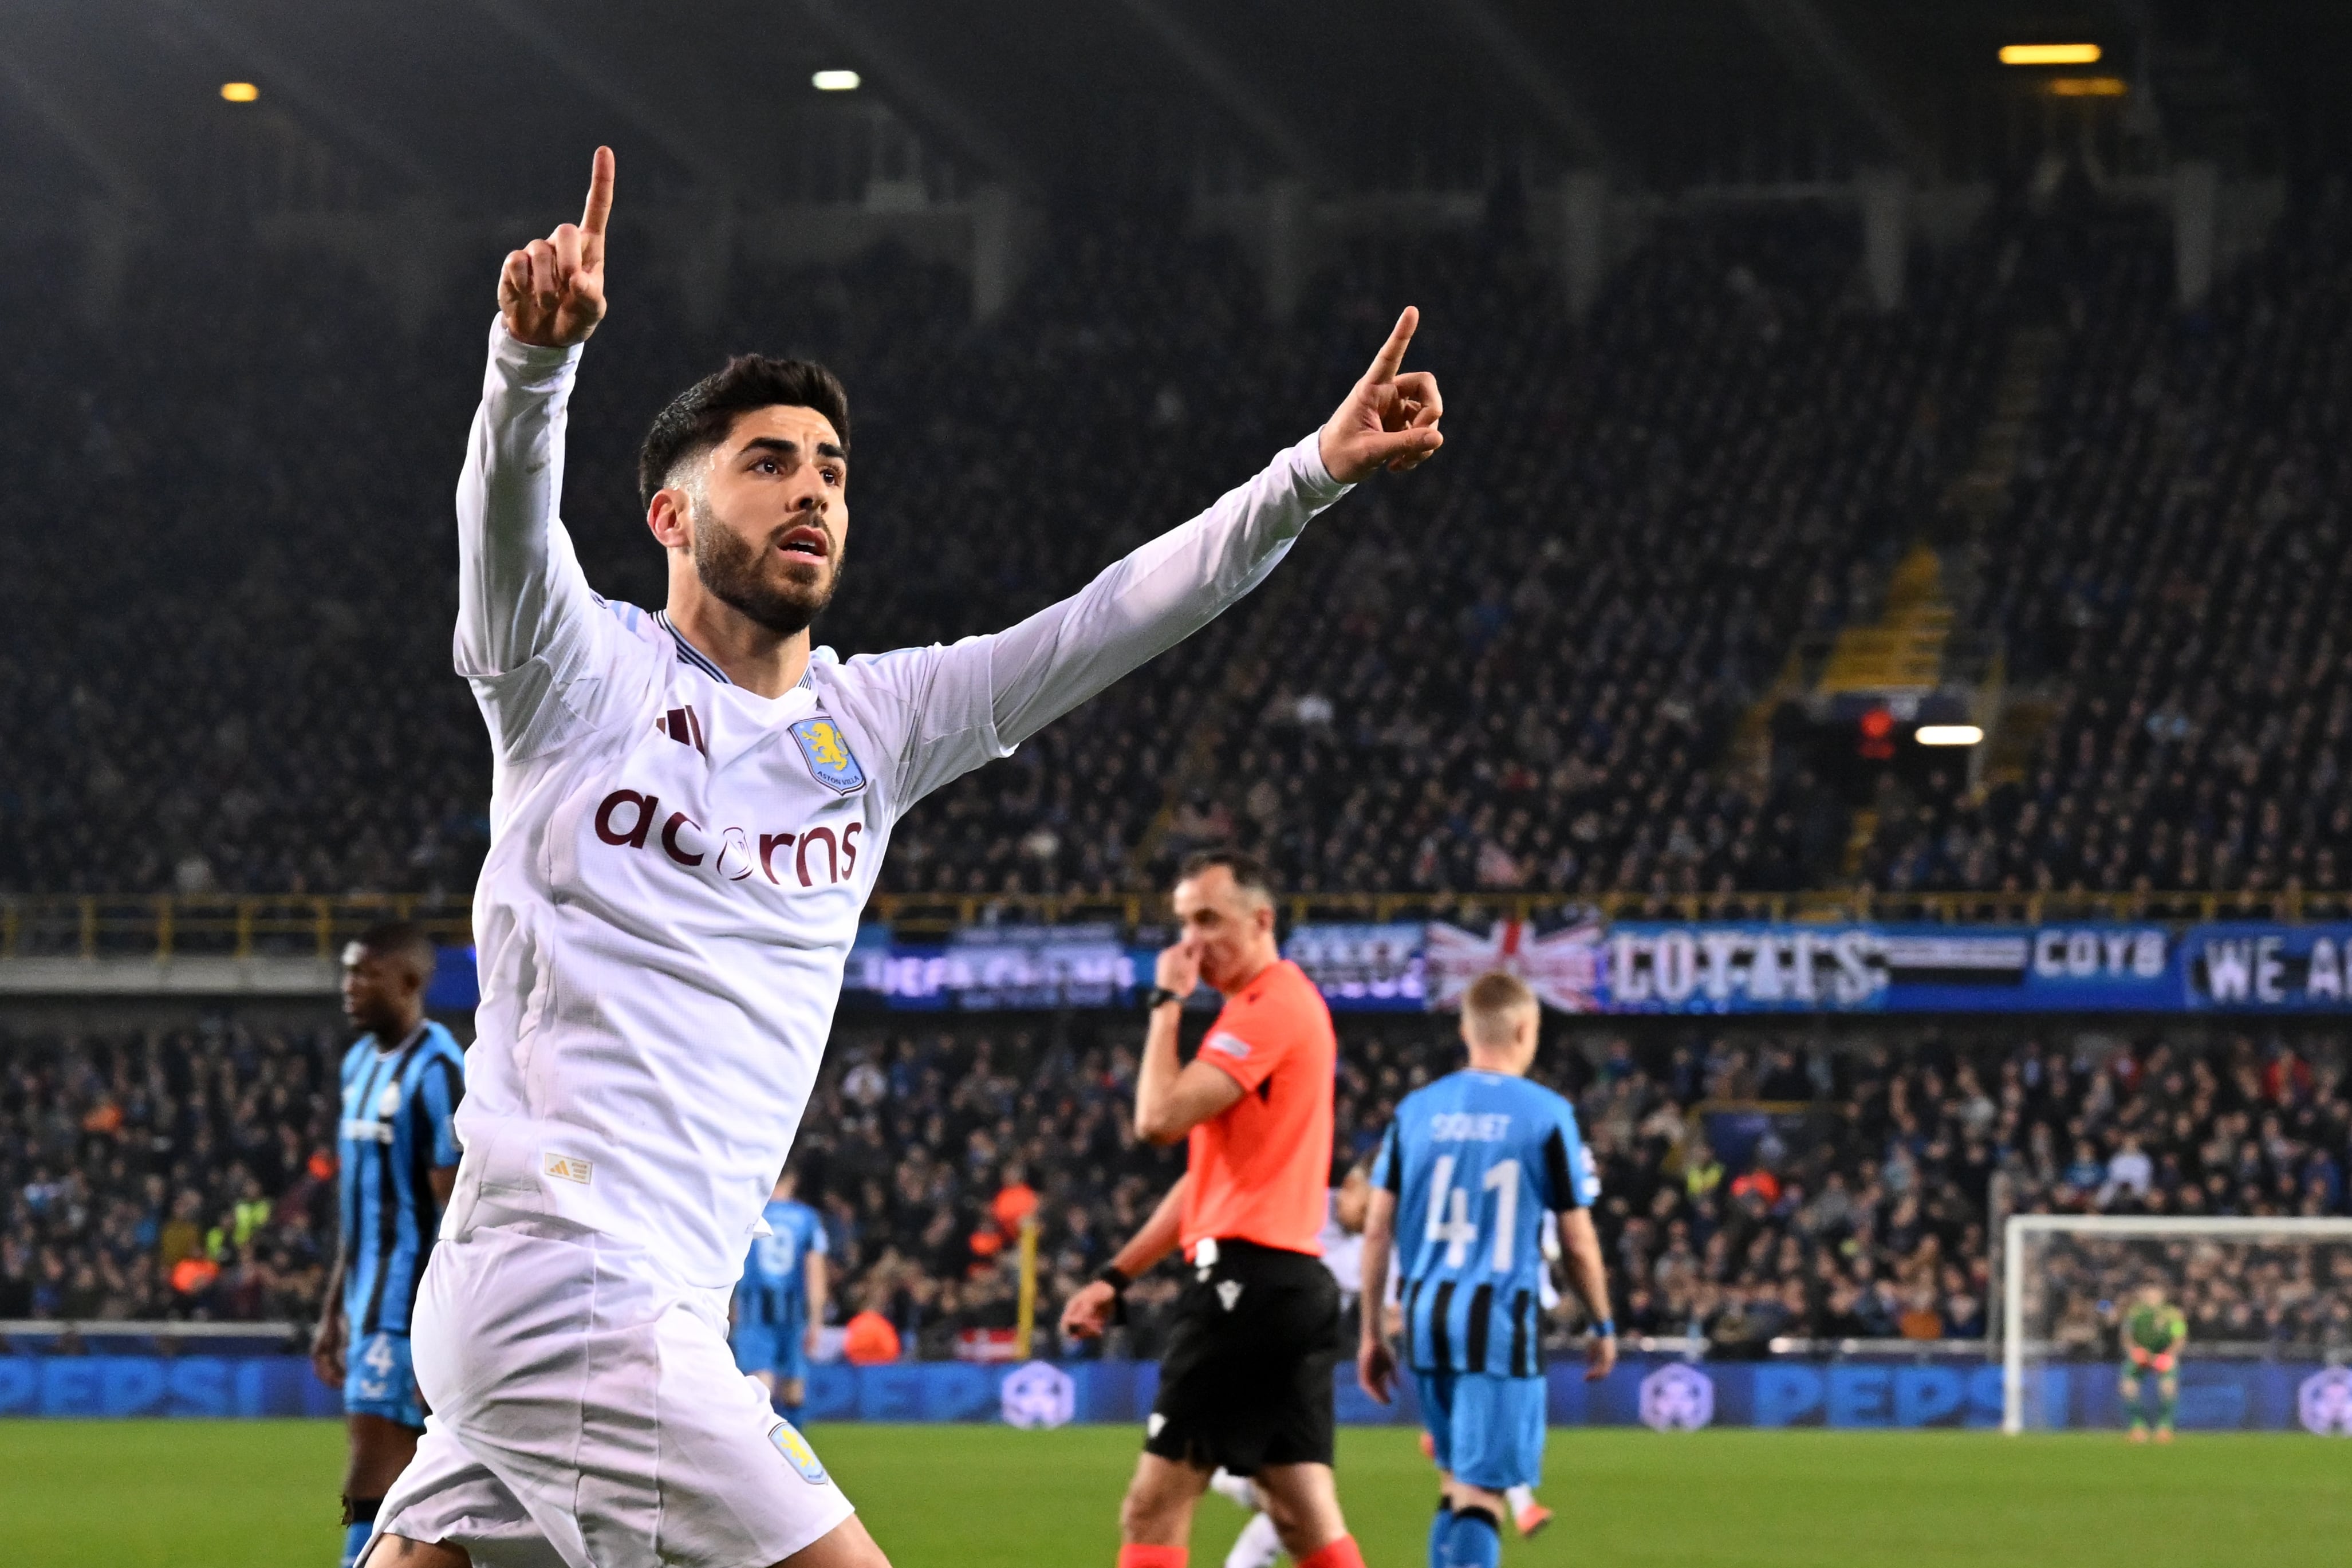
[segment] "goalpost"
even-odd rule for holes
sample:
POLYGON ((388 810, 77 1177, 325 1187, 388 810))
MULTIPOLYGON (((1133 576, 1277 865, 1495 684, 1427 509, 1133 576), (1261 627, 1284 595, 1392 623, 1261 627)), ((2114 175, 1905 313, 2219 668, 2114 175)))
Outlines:
POLYGON ((2340 1303, 2352 1294, 2352 1217, 2221 1218, 2048 1215, 2011 1215, 2004 1226, 2000 1324, 2004 1433, 2071 1426, 2075 1378, 2088 1374, 2083 1389, 2108 1385, 2120 1359, 2114 1329, 2139 1282, 2154 1278, 2192 1321, 2186 1357, 2341 1362, 2352 1352, 2340 1303), (2222 1326, 2200 1338, 2200 1324, 2222 1326))

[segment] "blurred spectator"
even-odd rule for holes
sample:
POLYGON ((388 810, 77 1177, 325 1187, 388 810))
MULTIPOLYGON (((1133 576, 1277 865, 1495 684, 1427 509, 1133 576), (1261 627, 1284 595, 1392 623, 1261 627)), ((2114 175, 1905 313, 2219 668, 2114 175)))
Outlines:
POLYGON ((886 1363, 898 1360, 901 1352, 898 1330, 880 1313, 869 1309, 854 1315, 845 1327, 842 1350, 845 1359, 856 1365, 871 1365, 886 1363))

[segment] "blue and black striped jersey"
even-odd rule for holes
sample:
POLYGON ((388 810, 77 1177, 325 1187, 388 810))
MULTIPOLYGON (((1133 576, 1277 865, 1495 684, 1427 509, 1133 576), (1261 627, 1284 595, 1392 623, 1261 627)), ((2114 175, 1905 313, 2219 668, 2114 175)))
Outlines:
POLYGON ((805 1322, 808 1311, 806 1255, 827 1251, 828 1241, 820 1215, 813 1207, 796 1200, 771 1201, 763 1211, 763 1220, 773 1234, 753 1239, 736 1293, 740 1318, 749 1322, 797 1324, 805 1322))
POLYGON ((436 1231, 436 1207, 427 1173, 457 1163, 460 1155, 452 1119, 463 1094, 464 1058, 449 1030, 427 1020, 394 1047, 381 1048, 373 1034, 353 1044, 342 1061, 340 1136, 341 1213, 345 1256, 344 1304, 349 1331, 354 1338, 381 1331, 407 1334, 414 1300, 436 1231))
POLYGON ((1371 1180, 1396 1195, 1396 1261, 1406 1328, 1406 1360, 1415 1368, 1525 1377, 1539 1374, 1540 1294, 1545 1267, 1540 1233, 1548 1214, 1589 1206, 1598 1195, 1598 1182, 1570 1103, 1554 1091, 1518 1077, 1471 1069, 1452 1074, 1405 1097, 1381 1143, 1371 1180))

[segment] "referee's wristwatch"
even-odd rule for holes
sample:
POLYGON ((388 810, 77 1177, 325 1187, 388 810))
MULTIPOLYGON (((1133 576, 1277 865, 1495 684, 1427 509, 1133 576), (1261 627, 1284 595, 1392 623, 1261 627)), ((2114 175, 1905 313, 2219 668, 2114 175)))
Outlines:
POLYGON ((1111 1322, 1115 1325, 1124 1325, 1128 1321, 1125 1295, 1127 1289, 1132 1282, 1132 1277, 1114 1265, 1107 1265, 1097 1273, 1097 1279, 1111 1286, 1114 1293, 1111 1322))
POLYGON ((1172 1003, 1181 1005, 1184 999, 1178 992, 1155 984, 1147 992, 1142 1009, 1148 1015, 1155 1011, 1161 1005, 1172 1003))

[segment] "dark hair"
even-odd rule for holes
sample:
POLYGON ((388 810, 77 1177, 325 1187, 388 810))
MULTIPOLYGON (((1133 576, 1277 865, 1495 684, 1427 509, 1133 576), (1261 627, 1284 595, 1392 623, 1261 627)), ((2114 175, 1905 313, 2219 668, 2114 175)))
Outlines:
POLYGON ((847 395, 838 378, 826 367, 811 362, 749 354, 731 357, 725 367, 679 394, 656 416, 641 447, 638 461, 639 502, 646 508, 680 461, 717 447, 726 437, 738 416, 757 409, 778 405, 811 407, 833 425, 845 454, 849 447, 850 427, 847 395))
POLYGON ((1231 848, 1211 848, 1193 852, 1181 864, 1179 880, 1188 880, 1219 866, 1228 869, 1239 889, 1257 894, 1271 902, 1275 896, 1270 872, 1263 861, 1248 852, 1231 848))
POLYGON ((360 933, 356 945, 375 955, 406 960, 429 982, 437 963, 437 949, 429 936, 418 925, 403 920, 375 923, 360 933))

